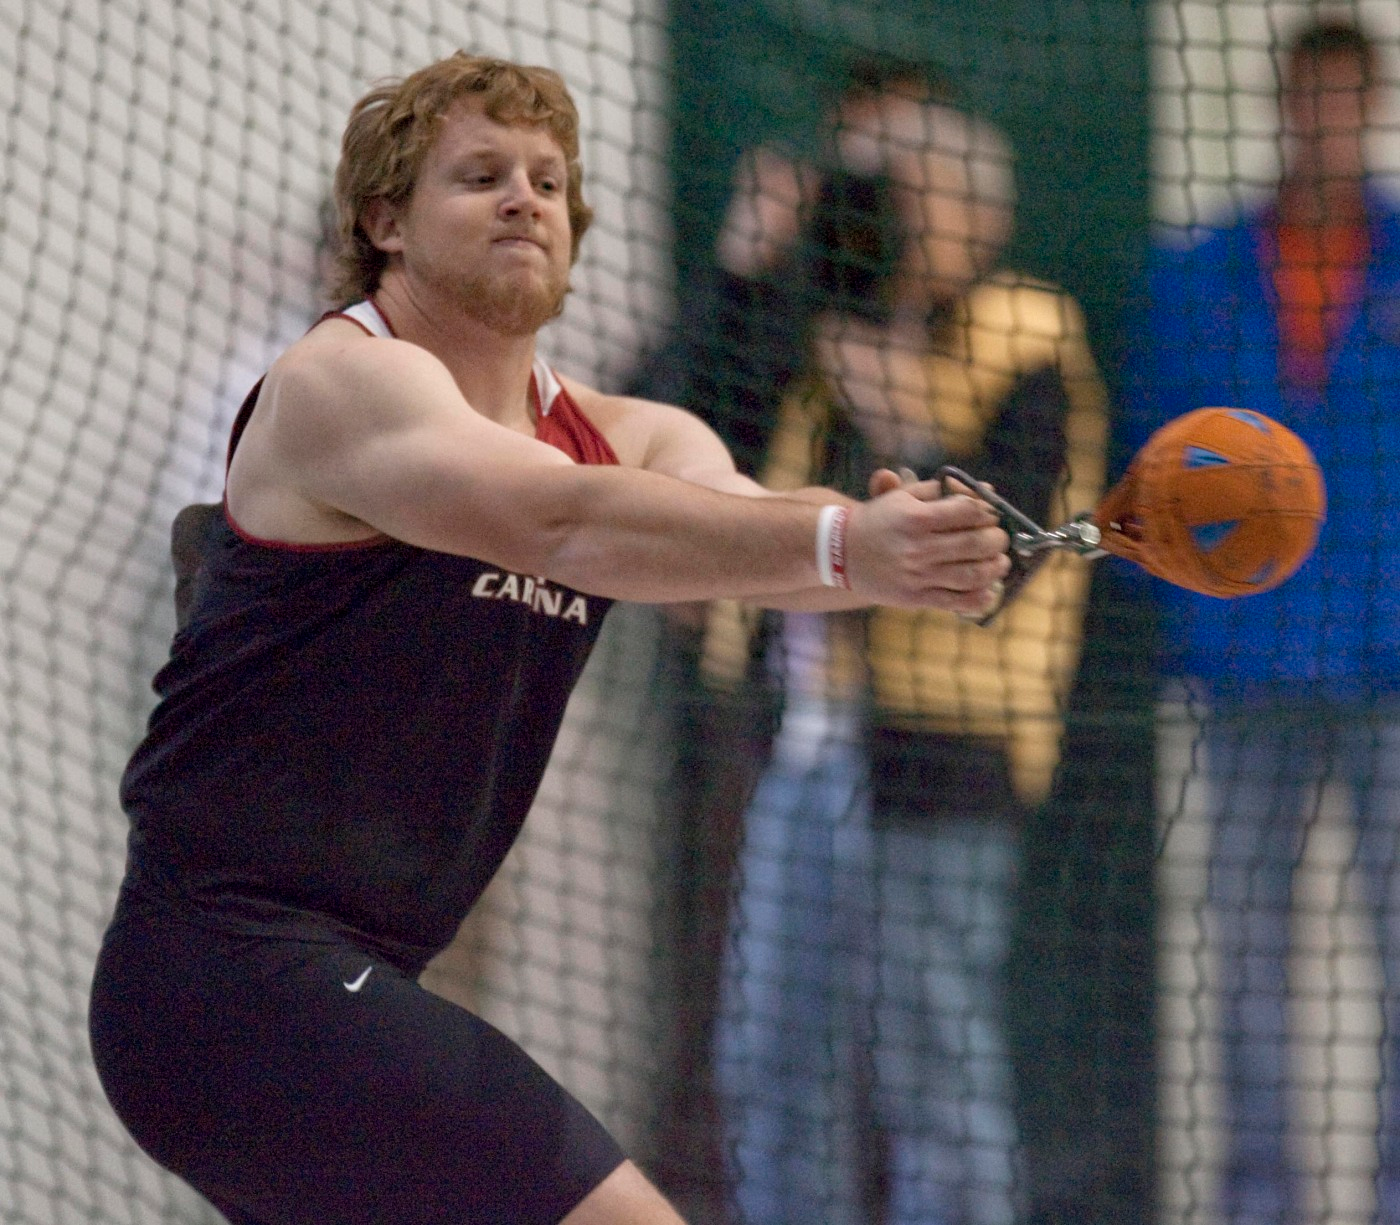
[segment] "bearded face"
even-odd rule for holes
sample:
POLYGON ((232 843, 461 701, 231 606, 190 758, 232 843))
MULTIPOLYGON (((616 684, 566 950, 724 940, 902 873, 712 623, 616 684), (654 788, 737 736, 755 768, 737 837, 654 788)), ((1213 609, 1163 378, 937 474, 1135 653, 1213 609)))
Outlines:
POLYGON ((407 204, 386 212, 378 242, 418 292, 427 293, 436 309, 458 310, 499 333, 515 336, 532 334, 560 312, 567 291, 572 253, 567 197, 567 163, 563 152, 545 128, 500 124, 484 114, 477 103, 459 102, 446 114, 407 204))
POLYGON ((525 266, 500 268, 499 261, 486 261, 480 268, 469 274, 461 286, 461 307, 465 313, 485 326, 504 335, 519 336, 534 334, 545 324, 559 315, 570 287, 567 262, 560 268, 555 260, 540 269, 525 266))

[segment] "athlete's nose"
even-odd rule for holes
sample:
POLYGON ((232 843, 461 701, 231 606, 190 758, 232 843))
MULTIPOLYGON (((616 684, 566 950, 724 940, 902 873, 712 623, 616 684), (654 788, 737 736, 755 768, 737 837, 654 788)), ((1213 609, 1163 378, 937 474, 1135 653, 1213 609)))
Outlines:
POLYGON ((501 204, 501 211, 504 216, 514 217, 524 213, 538 215, 540 211, 539 197, 527 171, 522 168, 507 176, 501 204))

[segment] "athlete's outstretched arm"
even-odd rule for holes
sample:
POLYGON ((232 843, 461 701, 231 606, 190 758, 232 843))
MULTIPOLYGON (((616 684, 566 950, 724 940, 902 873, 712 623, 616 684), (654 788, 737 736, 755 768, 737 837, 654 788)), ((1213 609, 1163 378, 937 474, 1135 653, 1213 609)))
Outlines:
MULTIPOLYGON (((359 525, 422 547, 467 555, 613 598, 659 602, 800 592, 820 585, 815 543, 820 509, 801 498, 738 496, 644 468, 578 465, 549 445, 485 419, 467 404, 445 366, 424 349, 401 341, 365 337, 350 325, 328 323, 310 333, 274 365, 254 419, 229 472, 229 501, 266 507, 313 507, 325 524, 359 525)), ((854 590, 870 601, 977 612, 991 605, 993 585, 1006 569, 1006 540, 989 509, 970 497, 925 502, 901 490, 849 508, 845 535, 847 570, 854 590)))
MULTIPOLYGON (((715 431, 694 414, 674 406, 630 398, 620 400, 633 422, 632 436, 642 440, 638 448, 638 462, 648 469, 708 488, 750 497, 789 497, 819 506, 837 503, 854 506, 856 501, 825 487, 807 487, 776 493, 738 471, 731 453, 715 431)), ((871 599, 856 592, 820 586, 796 592, 772 592, 747 597, 747 602, 786 611, 837 611, 870 606, 871 599)), ((868 492, 872 498, 902 487, 921 500, 932 501, 944 495, 940 481, 909 482, 892 470, 882 469, 872 475, 868 492)), ((584 403, 593 392, 566 379, 566 384, 584 403)), ((619 398, 601 397, 617 403, 619 398)))

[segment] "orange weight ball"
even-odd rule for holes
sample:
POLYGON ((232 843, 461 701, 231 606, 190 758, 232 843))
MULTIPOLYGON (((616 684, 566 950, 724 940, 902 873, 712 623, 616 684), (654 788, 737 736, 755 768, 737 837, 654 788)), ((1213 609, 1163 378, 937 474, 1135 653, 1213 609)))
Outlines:
POLYGON ((1267 591, 1291 577, 1313 551, 1326 512, 1323 475, 1307 445, 1292 431, 1263 414, 1240 408, 1204 407, 1162 425, 1137 454, 1122 480, 1105 496, 1092 518, 1103 534, 1102 548, 1136 562, 1165 581, 1206 595, 1229 598, 1267 591))

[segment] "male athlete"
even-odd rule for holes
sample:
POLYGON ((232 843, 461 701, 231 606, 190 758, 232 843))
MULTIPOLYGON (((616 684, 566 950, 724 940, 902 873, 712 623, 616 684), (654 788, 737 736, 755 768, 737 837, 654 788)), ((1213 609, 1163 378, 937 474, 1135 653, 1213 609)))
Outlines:
POLYGON ((874 602, 981 614, 994 602, 1009 542, 984 503, 878 473, 866 504, 817 489, 773 497, 740 475, 714 433, 680 409, 603 394, 557 375, 535 359, 535 332, 559 311, 589 213, 581 197, 576 110, 555 73, 461 54, 371 91, 351 112, 336 180, 347 309, 328 317, 284 354, 246 401, 233 432, 223 507, 203 535, 181 627, 156 685, 161 700, 125 775, 121 796, 132 823, 127 874, 93 983, 93 1056, 112 1104, 139 1143, 239 1225, 673 1225, 680 1220, 597 1122, 501 1033, 416 984, 424 964, 447 943, 505 855, 531 804, 570 693, 610 599, 667 601, 729 596, 818 611, 874 602))

